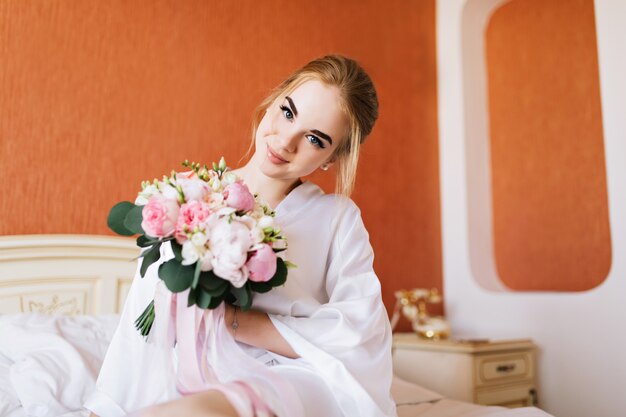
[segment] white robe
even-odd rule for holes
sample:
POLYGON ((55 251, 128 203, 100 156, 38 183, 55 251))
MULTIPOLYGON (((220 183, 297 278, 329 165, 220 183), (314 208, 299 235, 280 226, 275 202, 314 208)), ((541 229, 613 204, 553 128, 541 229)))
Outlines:
MULTIPOLYGON (((358 208, 352 200, 333 194, 326 194, 314 183, 306 181, 289 193, 276 208, 276 221, 290 244, 283 258, 297 264, 296 268, 290 269, 286 284, 264 294, 255 294, 252 308, 267 312, 274 325, 301 358, 293 360, 261 349, 239 344, 246 354, 267 365, 290 381, 306 416, 369 417, 396 416, 396 408, 390 393, 392 374, 391 349, 391 331, 386 311, 381 299, 380 284, 373 270, 373 252, 358 208)), ((95 390, 84 406, 102 417, 119 416, 143 407, 179 397, 175 387, 171 347, 146 343, 132 324, 152 298, 158 281, 157 265, 172 257, 171 248, 163 246, 161 259, 150 268, 143 279, 136 273, 118 328, 107 353, 95 390)), ((298 417, 287 407, 284 394, 268 387, 263 396, 279 417, 287 416, 298 417)), ((213 364, 221 380, 230 376, 222 375, 219 364, 213 364)), ((245 370, 238 369, 239 376, 245 375, 245 370)))

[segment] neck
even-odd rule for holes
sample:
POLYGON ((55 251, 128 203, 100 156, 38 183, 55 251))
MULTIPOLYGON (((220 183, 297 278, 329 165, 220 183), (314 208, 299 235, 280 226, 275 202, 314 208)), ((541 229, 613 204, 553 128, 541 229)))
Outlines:
POLYGON ((253 194, 256 194, 273 209, 296 187, 302 183, 301 178, 293 179, 278 179, 269 177, 263 174, 254 164, 254 159, 251 159, 247 164, 239 168, 232 171, 243 180, 253 194))

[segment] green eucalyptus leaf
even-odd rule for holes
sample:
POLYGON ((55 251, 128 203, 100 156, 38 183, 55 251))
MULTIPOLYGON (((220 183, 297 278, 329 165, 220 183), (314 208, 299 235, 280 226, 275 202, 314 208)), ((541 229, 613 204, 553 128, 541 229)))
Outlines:
POLYGON ((276 271, 274 275, 268 282, 272 287, 283 285, 286 281, 287 277, 287 267, 284 260, 277 256, 277 267, 276 271))
POLYGON ((134 206, 126 215, 124 221, 124 227, 135 234, 144 234, 144 231, 141 226, 142 220, 143 220, 142 215, 143 206, 134 206))
POLYGON ((245 288, 248 295, 248 300, 246 304, 242 306, 242 310, 245 311, 249 310, 251 307, 253 299, 253 295, 248 282, 247 284, 246 282, 245 288))
POLYGON ((208 292, 214 297, 222 296, 227 291, 230 286, 229 282, 224 280, 220 280, 221 282, 219 286, 213 289, 209 290, 207 288, 207 292, 208 292))
POLYGON ((252 298, 249 286, 245 284, 242 288, 232 287, 231 292, 237 299, 236 304, 241 307, 244 311, 249 309, 252 301, 252 298))
POLYGON ((274 287, 267 282, 254 282, 250 281, 250 287, 252 291, 259 293, 265 293, 269 291, 274 287))
POLYGON ((174 254, 176 261, 177 259, 181 263, 183 259, 182 254, 182 246, 179 244, 174 240, 172 240, 171 243, 171 247, 174 254))
POLYGON ((203 271, 200 276, 199 285, 201 287, 210 294, 214 297, 218 297, 226 293, 230 285, 229 282, 221 278, 215 274, 211 271, 203 271))
POLYGON ((123 224, 127 214, 136 206, 132 202, 124 201, 119 203, 112 207, 109 213, 107 220, 107 224, 110 229, 114 232, 120 235, 125 236, 131 236, 135 234, 135 232, 131 231, 123 224))
POLYGON ((197 300, 197 292, 200 290, 198 289, 194 290, 190 290, 188 296, 188 300, 187 307, 191 307, 192 305, 196 304, 197 300))
POLYGON ((198 288, 197 293, 196 303, 200 308, 205 309, 209 308, 209 306, 212 300, 212 296, 201 288, 198 288))
POLYGON ((143 258, 140 269, 140 274, 143 279, 147 270, 149 266, 160 259, 160 251, 161 241, 153 246, 142 253, 141 257, 143 258))
POLYGON ((136 242, 139 247, 147 247, 157 242, 149 238, 144 235, 139 235, 141 236, 137 237, 136 242))
POLYGON ((195 265, 194 272, 193 280, 191 286, 192 289, 195 289, 197 287, 199 280, 199 279, 201 272, 201 262, 199 261, 197 261, 195 265))
MULTIPOLYGON (((224 301, 230 305, 234 305, 236 301, 236 297, 234 296, 230 290, 229 291, 226 291, 223 296, 224 301)), ((230 289, 230 285, 229 288, 230 289)))
POLYGON ((181 292, 189 288, 193 280, 194 272, 194 268, 191 266, 185 266, 183 265, 175 259, 170 259, 170 260, 160 265, 159 270, 159 275, 165 283, 167 288, 174 293, 181 292))
MULTIPOLYGON (((209 305, 208 306, 209 309, 214 309, 216 308, 224 301, 225 295, 223 295, 222 296, 212 297, 212 299, 209 305)), ((224 292, 224 294, 228 293, 226 292, 224 292)))
POLYGON ((212 271, 205 271, 201 272, 200 278, 199 282, 202 287, 210 291, 212 291, 219 287, 224 283, 228 282, 218 276, 212 271))

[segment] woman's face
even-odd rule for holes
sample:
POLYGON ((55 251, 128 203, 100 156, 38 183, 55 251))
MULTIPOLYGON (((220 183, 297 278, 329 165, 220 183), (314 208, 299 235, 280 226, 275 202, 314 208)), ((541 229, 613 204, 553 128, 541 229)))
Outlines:
POLYGON ((348 130, 348 121, 340 107, 340 99, 339 90, 335 87, 329 87, 316 80, 311 80, 303 83, 288 95, 279 97, 268 109, 257 129, 255 141, 256 147, 255 157, 262 172, 271 178, 289 180, 308 175, 328 161, 348 130))

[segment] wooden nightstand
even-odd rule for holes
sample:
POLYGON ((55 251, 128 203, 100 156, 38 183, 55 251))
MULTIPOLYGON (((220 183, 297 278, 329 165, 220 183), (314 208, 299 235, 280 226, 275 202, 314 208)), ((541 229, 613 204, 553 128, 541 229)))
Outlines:
POLYGON ((395 374, 402 378, 438 392, 449 398, 486 405, 499 405, 509 407, 519 407, 537 405, 534 345, 530 339, 482 341, 432 341, 420 339, 414 333, 399 333, 394 335, 393 348, 393 363, 395 374))

